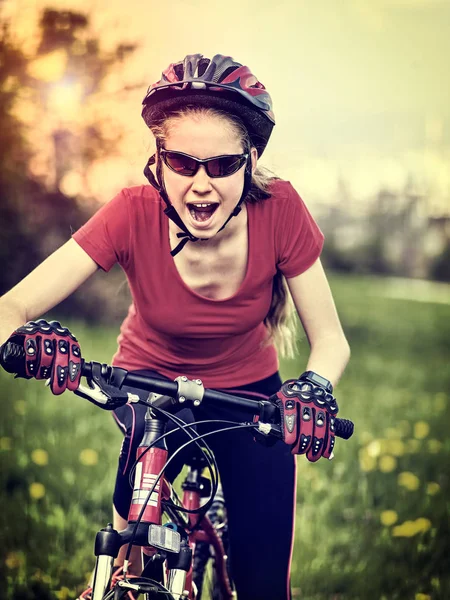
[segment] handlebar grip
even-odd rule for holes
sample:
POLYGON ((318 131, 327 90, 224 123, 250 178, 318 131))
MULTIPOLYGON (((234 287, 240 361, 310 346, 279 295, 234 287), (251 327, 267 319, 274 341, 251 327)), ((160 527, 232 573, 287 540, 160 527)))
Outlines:
POLYGON ((354 424, 352 421, 345 419, 341 419, 337 418, 335 421, 335 435, 341 438, 346 440, 350 438, 353 434, 354 430, 354 424))
POLYGON ((19 345, 11 342, 7 342, 0 347, 0 364, 7 372, 12 373, 17 373, 23 370, 24 362, 26 358, 25 350, 19 345))

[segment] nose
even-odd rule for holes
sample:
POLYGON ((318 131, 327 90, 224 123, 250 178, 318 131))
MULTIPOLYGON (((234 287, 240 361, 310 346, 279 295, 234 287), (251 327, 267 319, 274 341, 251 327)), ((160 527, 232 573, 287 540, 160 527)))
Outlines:
POLYGON ((197 172, 193 177, 192 186, 191 186, 193 191, 199 194, 205 194, 211 191, 212 187, 210 179, 205 169, 205 165, 200 165, 200 166, 197 172))

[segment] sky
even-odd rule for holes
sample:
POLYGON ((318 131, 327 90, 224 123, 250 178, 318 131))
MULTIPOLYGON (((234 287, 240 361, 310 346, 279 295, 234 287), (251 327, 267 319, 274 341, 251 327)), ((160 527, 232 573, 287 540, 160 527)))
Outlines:
MULTIPOLYGON (((417 187, 433 196, 438 212, 445 210, 450 194, 450 73, 448 66, 450 51, 450 0, 281 0, 277 2, 229 0, 225 2, 194 0, 160 2, 136 0, 105 0, 83 1, 52 0, 51 7, 83 10, 89 6, 93 28, 105 47, 124 41, 137 42, 141 47, 116 76, 117 81, 143 85, 121 102, 116 117, 127 133, 120 155, 107 164, 94 165, 92 177, 98 194, 108 197, 116 187, 143 183, 142 169, 150 144, 149 134, 140 118, 140 104, 148 84, 160 78, 160 73, 169 63, 182 59, 186 54, 199 52, 208 57, 216 53, 227 54, 249 66, 273 97, 276 126, 262 163, 283 177, 291 180, 300 192, 316 199, 335 197, 338 179, 344 180, 353 195, 364 200, 383 186, 400 191, 411 178, 417 187)), ((24 39, 38 10, 50 4, 35 0, 0 0, 3 14, 12 14, 24 39)))

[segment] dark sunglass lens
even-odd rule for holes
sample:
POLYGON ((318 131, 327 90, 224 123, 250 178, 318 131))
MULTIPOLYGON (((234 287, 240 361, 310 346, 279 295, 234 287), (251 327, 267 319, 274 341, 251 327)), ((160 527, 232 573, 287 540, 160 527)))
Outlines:
POLYGON ((211 176, 216 177, 223 177, 228 176, 236 172, 242 165, 243 158, 236 156, 230 156, 228 157, 222 157, 214 160, 208 163, 208 165, 211 176))
POLYGON ((196 162, 194 159, 176 152, 165 152, 164 154, 166 163, 171 169, 178 173, 182 175, 191 175, 195 172, 196 166, 196 162))

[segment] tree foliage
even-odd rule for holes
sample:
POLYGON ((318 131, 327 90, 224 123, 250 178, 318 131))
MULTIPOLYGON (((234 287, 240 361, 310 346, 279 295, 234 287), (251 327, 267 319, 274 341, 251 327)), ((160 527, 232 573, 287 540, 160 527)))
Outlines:
MULTIPOLYGON (((36 27, 36 38, 33 52, 25 51, 21 40, 14 34, 11 24, 4 20, 0 24, 0 221, 1 225, 0 248, 0 264, 8 266, 0 271, 0 294, 4 293, 28 273, 51 252, 68 239, 72 231, 80 227, 98 206, 95 200, 79 203, 76 198, 66 196, 56 187, 49 189, 43 179, 32 174, 30 163, 37 151, 30 142, 35 126, 22 106, 24 98, 40 116, 39 119, 52 119, 51 110, 47 101, 54 82, 38 77, 32 66, 36 61, 59 51, 66 57, 62 83, 78 82, 82 88, 78 126, 71 134, 78 137, 81 169, 86 171, 92 162, 113 152, 120 138, 120 131, 116 125, 114 137, 110 134, 111 125, 104 119, 100 119, 86 108, 95 95, 101 96, 105 79, 135 51, 136 44, 119 43, 111 50, 103 50, 99 39, 92 34, 89 16, 75 11, 63 11, 47 8, 42 11, 36 27)), ((66 132, 65 128, 53 131, 53 137, 66 132)), ((54 141, 47 139, 47 146, 54 141)))

